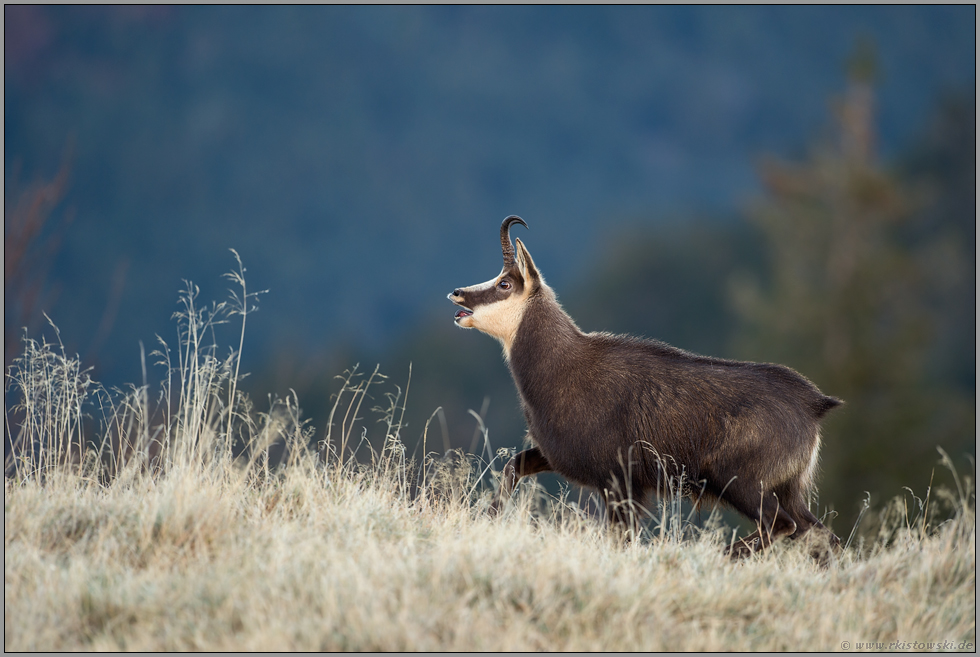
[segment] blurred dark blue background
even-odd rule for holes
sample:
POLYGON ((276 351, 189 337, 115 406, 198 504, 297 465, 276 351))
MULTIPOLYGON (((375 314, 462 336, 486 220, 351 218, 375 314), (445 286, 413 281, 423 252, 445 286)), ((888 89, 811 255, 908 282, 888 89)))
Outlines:
MULTIPOLYGON (((717 250, 714 298, 721 305, 735 247, 760 260, 737 220, 747 201, 762 193, 756 167, 760 156, 802 157, 809 144, 829 130, 832 98, 843 91, 855 44, 870 43, 876 57, 875 94, 876 150, 886 163, 913 149, 948 94, 975 95, 975 6, 773 7, 103 7, 6 5, 5 18, 5 200, 8 213, 33 182, 69 172, 42 232, 50 249, 33 257, 39 282, 27 310, 5 297, 5 329, 43 330, 42 309, 58 324, 63 338, 107 384, 140 380, 139 341, 176 340, 171 316, 184 278, 202 286, 202 299, 224 299, 231 246, 242 255, 251 287, 269 289, 247 330, 244 367, 281 393, 289 387, 312 390, 360 357, 375 357, 396 380, 418 341, 435 338, 431 326, 451 327, 452 309, 444 296, 455 287, 486 280, 500 270, 497 228, 506 214, 520 214, 531 225, 525 240, 549 281, 566 300, 622 254, 613 246, 639 231, 662 239, 656 228, 703 217, 731 232, 717 250)), ((727 357, 734 354, 709 313, 688 325, 626 327, 727 357)), ((490 353, 501 371, 498 348, 485 336, 449 334, 426 357, 454 362, 445 340, 490 353)), ((496 403, 511 419, 496 424, 518 432, 520 420, 513 397, 496 403)), ((619 329, 615 315, 594 310, 588 329, 619 329)), ((422 418, 447 401, 433 394, 420 400, 422 418)), ((475 387, 461 405, 479 408, 485 392, 475 387)))

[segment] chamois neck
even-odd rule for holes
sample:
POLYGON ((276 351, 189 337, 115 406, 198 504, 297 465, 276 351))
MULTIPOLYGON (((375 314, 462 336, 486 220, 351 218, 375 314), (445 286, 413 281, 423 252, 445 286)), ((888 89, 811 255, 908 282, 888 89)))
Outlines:
POLYGON ((526 308, 507 354, 510 363, 516 355, 525 365, 531 361, 544 364, 553 358, 566 359, 581 348, 585 336, 573 320, 564 310, 558 302, 554 293, 548 286, 544 286, 528 300, 526 308))

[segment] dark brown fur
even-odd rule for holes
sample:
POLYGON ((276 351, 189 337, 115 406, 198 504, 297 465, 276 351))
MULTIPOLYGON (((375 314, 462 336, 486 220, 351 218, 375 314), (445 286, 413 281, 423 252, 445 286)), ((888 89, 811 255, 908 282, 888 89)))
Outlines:
MULTIPOLYGON (((501 491, 492 511, 510 494, 520 477, 550 470, 604 495, 609 522, 635 531, 635 516, 629 502, 642 502, 651 492, 665 493, 670 479, 684 476, 692 496, 723 501, 756 523, 760 530, 732 547, 736 556, 767 547, 778 536, 799 537, 816 527, 827 533, 834 548, 840 543, 809 510, 808 501, 819 442, 819 419, 842 402, 822 394, 809 380, 786 366, 701 357, 657 341, 602 333, 583 333, 565 312, 535 267, 523 244, 517 239, 517 258, 500 275, 515 282, 511 289, 527 296, 507 360, 520 395, 529 433, 536 447, 515 456, 505 467, 501 491)), ((484 300, 459 298, 455 302, 470 308, 484 300)))

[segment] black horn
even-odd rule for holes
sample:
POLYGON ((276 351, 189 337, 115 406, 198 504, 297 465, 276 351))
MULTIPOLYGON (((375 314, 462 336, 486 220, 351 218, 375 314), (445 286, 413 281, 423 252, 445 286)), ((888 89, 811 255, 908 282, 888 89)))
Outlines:
POLYGON ((515 215, 511 215, 504 220, 501 226, 501 242, 503 255, 504 267, 509 268, 515 265, 515 249, 510 237, 509 232, 510 227, 515 223, 519 223, 526 228, 529 228, 523 219, 515 215))

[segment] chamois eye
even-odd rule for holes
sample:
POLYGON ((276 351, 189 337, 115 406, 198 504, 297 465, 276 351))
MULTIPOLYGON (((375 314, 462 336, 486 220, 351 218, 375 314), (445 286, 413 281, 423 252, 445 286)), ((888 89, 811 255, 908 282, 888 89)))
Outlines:
POLYGON ((506 280, 502 280, 498 283, 498 287, 503 290, 507 290, 511 288, 511 283, 506 280))

